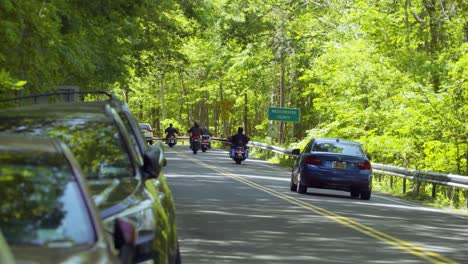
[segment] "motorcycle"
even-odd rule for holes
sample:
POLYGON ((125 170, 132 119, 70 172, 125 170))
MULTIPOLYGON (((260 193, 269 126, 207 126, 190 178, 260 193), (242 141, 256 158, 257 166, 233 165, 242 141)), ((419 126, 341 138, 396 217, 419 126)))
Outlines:
POLYGON ((246 147, 242 146, 238 146, 234 148, 234 153, 231 153, 231 157, 236 163, 237 164, 241 164, 243 160, 245 160, 247 157, 247 151, 246 147))
POLYGON ((173 135, 172 135, 167 138, 166 139, 166 144, 170 147, 174 147, 172 146, 176 145, 177 141, 177 138, 173 135))
POLYGON ((209 136, 205 135, 203 135, 202 138, 201 144, 201 148, 202 152, 206 152, 210 147, 209 140, 209 136))
POLYGON ((197 153, 200 148, 200 137, 198 136, 193 136, 192 138, 192 142, 190 148, 192 149, 193 153, 193 154, 197 154, 197 153))

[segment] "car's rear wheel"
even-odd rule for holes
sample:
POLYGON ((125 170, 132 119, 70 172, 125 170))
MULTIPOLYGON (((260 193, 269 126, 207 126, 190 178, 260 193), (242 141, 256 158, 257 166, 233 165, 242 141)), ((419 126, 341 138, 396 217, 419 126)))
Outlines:
POLYGON ((353 198, 358 198, 360 194, 358 191, 353 190, 350 192, 350 196, 353 198))
POLYGON ((370 200, 371 194, 371 190, 367 190, 369 191, 365 191, 361 192, 361 197, 359 197, 363 200, 370 200))
POLYGON ((302 175, 298 174, 297 190, 298 193, 302 194, 306 193, 307 189, 307 186, 302 184, 301 181, 301 176, 302 175))
POLYGON ((293 174, 291 174, 290 186, 290 190, 293 192, 296 192, 297 190, 297 184, 295 184, 293 178, 293 174))

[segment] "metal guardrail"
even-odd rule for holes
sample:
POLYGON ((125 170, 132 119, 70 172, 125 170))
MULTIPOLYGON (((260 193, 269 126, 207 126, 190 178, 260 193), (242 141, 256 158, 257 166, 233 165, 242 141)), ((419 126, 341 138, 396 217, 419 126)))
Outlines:
MULTIPOLYGON (((434 184, 449 186, 466 190, 468 190, 468 176, 449 174, 445 174, 427 171, 424 171, 389 165, 371 162, 373 168, 373 172, 379 174, 398 177, 415 181, 424 182, 434 184)), ((258 148, 293 157, 297 156, 287 149, 255 141, 250 141, 247 146, 258 148)), ((215 138, 211 137, 212 141, 225 143, 229 143, 228 139, 220 138, 215 138)), ((188 137, 177 137, 181 140, 188 140, 188 137)))
MULTIPOLYGON (((373 172, 379 174, 399 177, 416 181, 424 182, 441 185, 450 186, 463 189, 468 191, 468 176, 459 175, 451 174, 445 174, 427 171, 424 171, 389 165, 371 162, 373 168, 373 172)), ((263 143, 253 141, 249 142, 249 146, 271 151, 277 153, 289 156, 296 157, 290 150, 283 148, 278 147, 263 143)))

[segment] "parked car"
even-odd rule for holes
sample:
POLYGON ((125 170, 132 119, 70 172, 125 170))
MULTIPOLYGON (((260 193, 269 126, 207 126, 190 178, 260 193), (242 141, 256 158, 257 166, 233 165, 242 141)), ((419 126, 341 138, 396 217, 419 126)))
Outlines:
POLYGON ((290 185, 290 189, 299 193, 306 193, 308 187, 337 190, 349 192, 353 198, 359 197, 364 200, 370 200, 372 189, 372 167, 368 157, 359 143, 345 140, 330 138, 318 138, 310 141, 302 152, 298 149, 293 149, 292 153, 298 155, 293 166, 292 171, 290 185))
MULTIPOLYGON (((157 235, 166 237, 169 250, 169 254, 170 264, 174 261, 178 263, 181 262, 178 242, 177 237, 175 207, 172 194, 166 180, 165 175, 159 172, 159 176, 151 181, 149 179, 145 182, 147 189, 154 193, 153 197, 158 197, 160 206, 163 210, 157 219, 161 219, 158 223, 161 227, 157 229, 165 232, 157 235)), ((94 105, 100 107, 99 105, 106 104, 110 104, 117 111, 130 135, 130 138, 135 147, 136 151, 141 158, 139 162, 143 164, 144 154, 148 150, 148 146, 144 138, 140 132, 139 124, 127 104, 116 98, 115 96, 110 95, 106 101, 92 103, 94 105)), ((165 166, 167 162, 165 158, 162 142, 158 142, 151 146, 151 148, 156 149, 161 153, 159 163, 165 166)))
POLYGON ((54 139, 19 135, 12 135, 0 134, 0 185, 2 216, 0 220, 0 228, 12 250, 15 260, 19 263, 59 263, 69 261, 87 263, 132 263, 135 249, 136 228, 130 219, 126 219, 124 214, 108 220, 103 224, 92 200, 82 172, 76 160, 66 145, 54 139))
POLYGON ((153 133, 153 129, 149 123, 139 123, 139 128, 140 126, 141 131, 146 139, 146 140, 151 146, 154 142, 153 141, 154 134, 153 133))
MULTIPOLYGON (((172 194, 165 177, 163 173, 159 173, 159 176, 151 181, 146 181, 147 188, 156 194, 154 196, 159 198, 159 203, 161 204, 164 211, 160 218, 165 219, 167 223, 159 230, 168 230, 165 234, 167 238, 170 251, 169 255, 171 260, 175 258, 176 263, 180 263, 181 261, 177 236, 176 223, 175 206, 172 194), (155 186, 158 190, 152 190, 155 186)), ((107 102, 111 104, 116 109, 123 121, 137 152, 143 161, 144 157, 144 154, 148 147, 143 136, 139 131, 139 126, 136 119, 130 110, 127 104, 119 100, 112 96, 107 102)), ((159 163, 165 166, 167 163, 164 153, 164 148, 161 142, 158 142, 150 147, 158 150, 161 154, 159 163)), ((163 225, 162 219, 159 224, 163 225)))
POLYGON ((180 263, 180 257, 175 230, 175 218, 167 217, 166 211, 173 211, 172 195, 170 196, 172 204, 162 198, 166 195, 160 192, 161 182, 158 178, 165 163, 161 147, 157 145, 148 146, 140 150, 127 129, 117 110, 117 103, 111 100, 102 102, 81 102, 61 103, 42 105, 31 105, 20 108, 3 110, 0 114, 0 131, 7 131, 17 133, 43 134, 60 139, 67 143, 83 168, 92 191, 93 197, 103 219, 115 217, 126 212, 132 212, 134 220, 139 223, 137 227, 138 237, 136 244, 136 262, 152 259, 155 263, 180 263))

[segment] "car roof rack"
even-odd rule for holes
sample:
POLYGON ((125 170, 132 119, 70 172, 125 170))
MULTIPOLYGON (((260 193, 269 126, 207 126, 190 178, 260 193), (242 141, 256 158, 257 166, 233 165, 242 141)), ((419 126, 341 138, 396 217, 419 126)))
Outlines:
POLYGON ((102 95, 107 97, 107 100, 120 101, 114 94, 104 91, 100 90, 94 91, 72 91, 63 91, 47 93, 22 96, 17 97, 13 98, 4 99, 0 99, 0 103, 14 102, 18 102, 19 106, 22 106, 25 101, 34 104, 48 103, 55 102, 76 102, 85 101, 84 95, 95 95, 97 96, 102 95))

